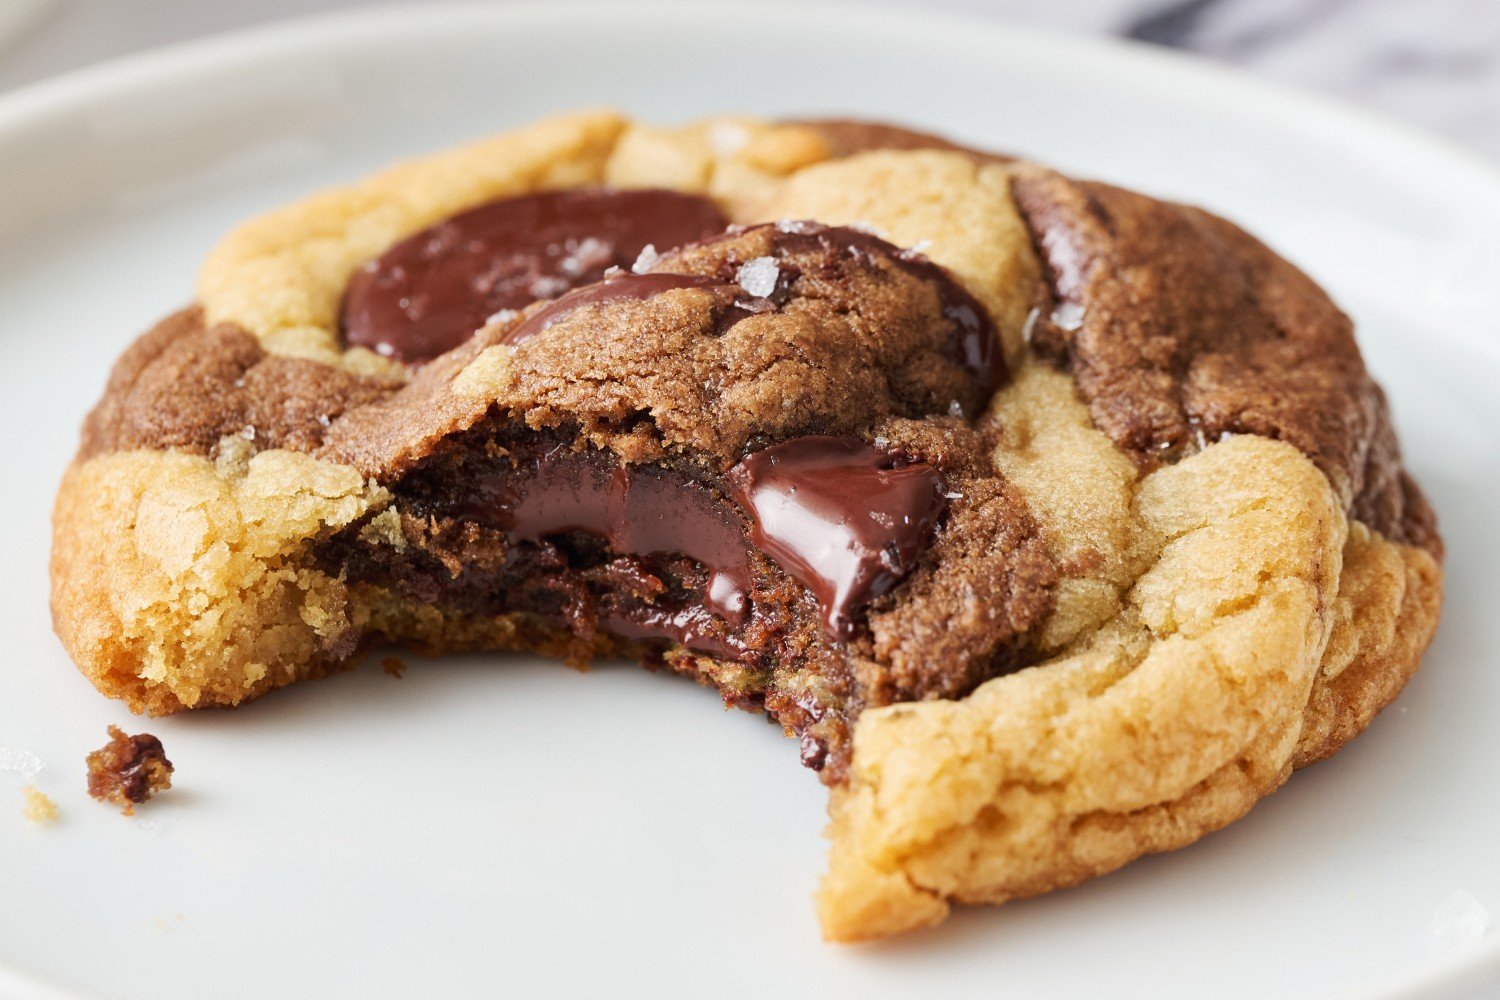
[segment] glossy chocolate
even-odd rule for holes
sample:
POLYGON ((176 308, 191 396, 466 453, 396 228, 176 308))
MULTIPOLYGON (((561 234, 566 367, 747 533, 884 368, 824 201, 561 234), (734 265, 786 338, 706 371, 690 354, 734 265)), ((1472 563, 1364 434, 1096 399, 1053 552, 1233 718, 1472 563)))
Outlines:
MULTIPOLYGON (((603 539, 614 553, 642 556, 683 554, 700 564, 709 574, 702 607, 733 625, 744 620, 751 583, 745 524, 739 512, 709 489, 681 475, 652 465, 620 465, 600 452, 576 453, 560 447, 539 456, 522 469, 509 469, 480 477, 479 492, 483 499, 469 509, 470 515, 503 529, 513 541, 536 541, 563 533, 582 532, 603 539)), ((652 617, 661 634, 692 645, 688 638, 702 630, 696 616, 672 612, 652 617)))
POLYGON ((896 456, 854 439, 808 435, 753 453, 731 470, 728 477, 737 500, 752 515, 751 541, 812 592, 822 610, 826 630, 835 638, 848 638, 868 603, 891 590, 912 571, 931 538, 947 505, 942 476, 927 463, 904 463, 896 456))
POLYGON ((346 288, 341 321, 346 342, 409 362, 426 361, 466 341, 497 312, 524 307, 599 280, 610 267, 628 267, 648 244, 664 250, 720 232, 727 222, 712 201, 698 196, 655 189, 618 191, 591 189, 543 193, 497 201, 457 215, 402 241, 357 271, 346 288))
POLYGON ((512 543, 540 542, 577 532, 602 540, 619 563, 618 578, 639 580, 629 588, 643 593, 660 586, 651 571, 652 559, 686 557, 701 566, 707 582, 685 602, 680 598, 629 602, 627 611, 604 611, 596 624, 626 638, 668 638, 692 649, 732 658, 741 652, 733 635, 752 616, 752 550, 760 549, 810 592, 818 604, 827 634, 836 639, 850 638, 868 602, 888 592, 910 573, 934 532, 946 506, 942 477, 929 465, 907 461, 852 438, 815 436, 799 438, 753 453, 728 472, 729 497, 680 473, 653 465, 622 465, 605 451, 576 452, 561 446, 478 476, 471 497, 456 514, 503 530, 512 543))

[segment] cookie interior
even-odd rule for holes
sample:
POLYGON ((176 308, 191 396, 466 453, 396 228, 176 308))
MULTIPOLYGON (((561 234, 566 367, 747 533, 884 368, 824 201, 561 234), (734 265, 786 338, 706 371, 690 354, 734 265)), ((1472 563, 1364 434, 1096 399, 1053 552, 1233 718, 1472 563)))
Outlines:
MULTIPOLYGON (((553 300, 499 313, 475 338, 363 417, 342 421, 325 440, 321 453, 370 470, 392 494, 391 505, 318 543, 315 562, 388 612, 360 641, 404 638, 405 606, 438 608, 448 620, 510 622, 520 644, 582 662, 602 653, 628 653, 718 687, 727 704, 766 712, 800 741, 803 762, 839 781, 849 761, 851 723, 864 708, 917 698, 956 697, 1024 661, 1027 637, 1048 611, 1052 569, 1027 510, 985 459, 991 444, 975 421, 1006 369, 984 309, 941 268, 864 230, 794 221, 724 231, 677 248, 649 249, 628 272, 617 267, 553 300), (427 390, 454 380, 482 383, 467 406, 437 405, 427 390), (952 632, 939 657, 914 647, 910 635, 952 632), (983 619, 952 627, 978 592, 992 605, 983 619)), ((430 253, 434 239, 419 233, 361 272, 345 300, 362 336, 410 359, 408 322, 371 332, 369 300, 386 294, 388 270, 410 277, 412 247, 430 253)), ((595 192, 588 196, 606 234, 642 195, 595 192)), ((525 274, 538 270, 510 247, 508 262, 525 274)))

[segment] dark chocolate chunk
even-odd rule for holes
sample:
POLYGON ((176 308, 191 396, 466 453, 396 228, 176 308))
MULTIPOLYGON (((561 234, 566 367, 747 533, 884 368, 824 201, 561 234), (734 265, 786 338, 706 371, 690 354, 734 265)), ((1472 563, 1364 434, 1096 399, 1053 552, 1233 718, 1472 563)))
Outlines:
MULTIPOLYGON (((561 533, 582 532, 601 538, 613 553, 634 555, 681 554, 699 563, 709 575, 702 601, 707 610, 735 625, 745 618, 750 585, 745 527, 737 511, 706 487, 660 467, 620 464, 604 451, 577 453, 557 447, 528 460, 522 468, 509 467, 478 477, 476 498, 463 512, 475 520, 504 530, 513 541, 538 541, 561 533)), ((662 618, 663 636, 682 630, 672 623, 681 615, 662 618)))
POLYGON ((926 463, 908 462, 856 439, 808 435, 753 453, 728 473, 737 499, 752 515, 751 540, 817 597, 828 633, 841 639, 852 635, 863 609, 875 598, 888 592, 910 573, 931 539, 946 506, 943 481, 938 471, 926 463))
POLYGON ((357 271, 346 289, 341 322, 346 341, 409 362, 423 362, 460 345, 499 311, 520 308, 596 281, 611 267, 628 267, 648 244, 665 250, 721 231, 727 222, 712 201, 693 195, 654 189, 619 191, 593 189, 542 193, 494 202, 457 215, 402 241, 357 271))
POLYGON ((747 648, 733 641, 733 632, 752 619, 753 550, 758 548, 810 593, 830 638, 852 638, 869 603, 902 582, 932 540, 946 505, 942 476, 928 464, 910 461, 854 438, 811 435, 754 452, 729 471, 724 492, 677 471, 656 465, 621 463, 611 452, 555 446, 515 453, 510 461, 466 475, 462 487, 442 486, 443 497, 427 510, 503 533, 511 550, 505 561, 515 563, 521 551, 577 534, 590 537, 602 548, 590 571, 594 585, 630 594, 635 599, 599 609, 593 625, 629 638, 667 638, 699 651, 742 657, 747 648), (693 562, 697 583, 689 594, 657 577, 661 562, 675 559, 693 562), (663 599, 668 588, 684 599, 663 599))

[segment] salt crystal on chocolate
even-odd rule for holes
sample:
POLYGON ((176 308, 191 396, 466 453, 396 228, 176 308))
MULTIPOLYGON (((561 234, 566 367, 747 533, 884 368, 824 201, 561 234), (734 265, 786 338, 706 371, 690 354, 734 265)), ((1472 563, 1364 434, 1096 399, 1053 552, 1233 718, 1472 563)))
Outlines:
POLYGON ((654 244, 648 243, 641 250, 631 268, 632 272, 638 274, 645 273, 659 262, 661 256, 654 244))
POLYGON ((1063 302, 1058 304, 1051 314, 1052 323, 1061 329, 1067 331, 1075 331, 1081 327, 1084 319, 1084 308, 1077 303, 1063 302))
POLYGON ((558 270, 570 278, 577 279, 591 271, 610 263, 613 258, 615 248, 613 242, 590 236, 574 243, 570 240, 567 246, 568 253, 558 261, 558 270))
POLYGON ((779 266, 774 258, 762 255, 740 266, 736 274, 736 281, 747 294, 757 297, 769 297, 775 292, 780 273, 779 266))
POLYGON ((571 284, 563 278, 547 275, 540 275, 533 279, 528 286, 528 290, 532 297, 538 299, 549 299, 560 295, 569 290, 571 284))

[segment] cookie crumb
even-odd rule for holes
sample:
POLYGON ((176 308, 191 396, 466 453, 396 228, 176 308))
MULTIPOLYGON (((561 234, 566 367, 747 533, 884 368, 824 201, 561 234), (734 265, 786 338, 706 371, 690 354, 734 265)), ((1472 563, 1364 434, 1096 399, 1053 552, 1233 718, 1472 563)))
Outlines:
POLYGON ((22 786, 21 790, 26 802, 21 814, 29 822, 36 824, 43 824, 56 821, 58 817, 58 810, 56 804, 46 795, 34 786, 28 784, 22 786))
POLYGON ((402 678, 406 665, 402 660, 396 657, 388 657, 382 660, 381 665, 382 670, 387 674, 398 679, 402 678))
POLYGON ((88 775, 88 792, 93 798, 118 804, 125 815, 133 815, 135 805, 144 802, 158 792, 170 788, 174 767, 166 757, 160 740, 151 734, 128 735, 112 724, 108 729, 110 740, 105 746, 87 755, 88 775))

